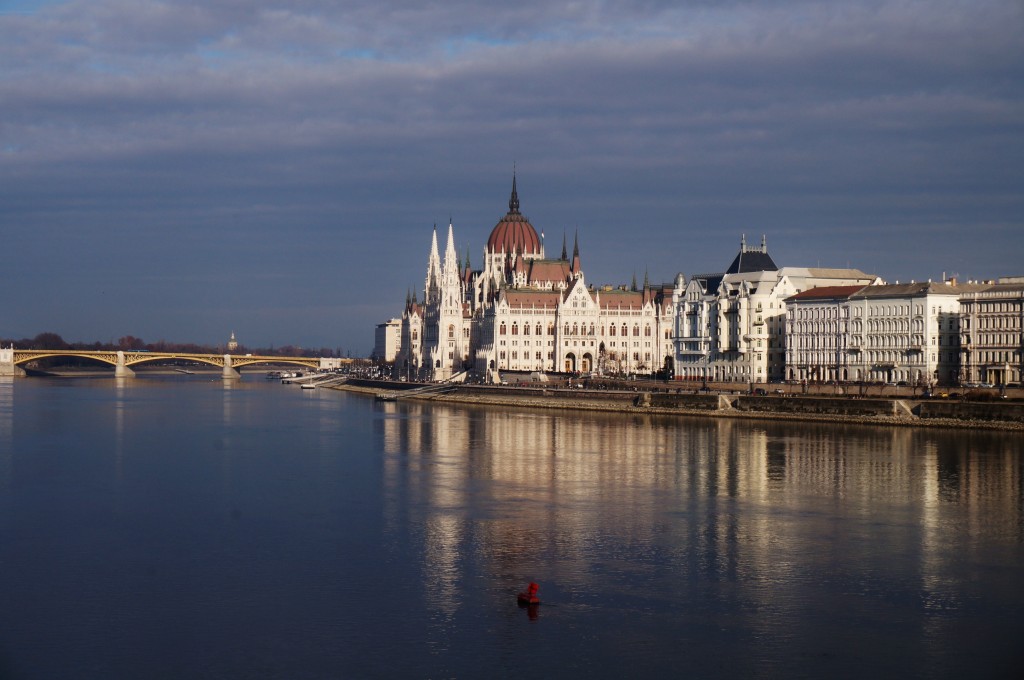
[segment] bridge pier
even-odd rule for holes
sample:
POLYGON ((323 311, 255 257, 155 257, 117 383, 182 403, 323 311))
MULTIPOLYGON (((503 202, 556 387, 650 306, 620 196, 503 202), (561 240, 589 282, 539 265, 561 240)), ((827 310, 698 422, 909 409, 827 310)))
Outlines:
POLYGON ((120 378, 130 378, 135 376, 134 371, 127 367, 125 360, 124 351, 117 351, 116 356, 115 373, 115 377, 120 378))
POLYGON ((0 377, 24 377, 26 374, 22 368, 14 363, 14 350, 13 345, 9 348, 4 348, 0 347, 0 377))
POLYGON ((237 369, 233 369, 231 355, 227 354, 224 357, 224 365, 222 375, 223 380, 240 380, 241 376, 237 369))

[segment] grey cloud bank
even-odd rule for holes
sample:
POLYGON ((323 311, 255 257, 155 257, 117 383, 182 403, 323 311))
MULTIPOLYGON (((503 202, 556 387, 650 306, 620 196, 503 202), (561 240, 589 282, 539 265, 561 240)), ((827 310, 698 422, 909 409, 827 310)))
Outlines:
POLYGON ((129 333, 151 340, 219 342, 232 330, 250 346, 292 343, 369 352, 373 324, 398 312, 408 287, 421 288, 431 225, 453 219, 460 250, 477 264, 488 233, 505 209, 513 162, 517 163, 522 209, 551 242, 579 230, 585 272, 592 283, 627 282, 634 272, 667 282, 677 273, 721 269, 733 257, 740 235, 767 236, 774 259, 783 265, 847 265, 894 279, 1021 274, 1024 169, 1024 10, 1019 2, 525 3, 496 10, 468 2, 294 3, 102 1, 19 3, 0 13, 0 237, 6 254, 0 336, 20 337, 51 329, 73 340, 103 340, 129 333))

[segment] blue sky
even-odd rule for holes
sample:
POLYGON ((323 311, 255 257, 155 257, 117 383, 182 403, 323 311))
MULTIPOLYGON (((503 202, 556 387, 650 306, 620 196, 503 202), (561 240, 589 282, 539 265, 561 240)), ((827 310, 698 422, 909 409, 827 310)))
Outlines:
POLYGON ((0 337, 24 337, 51 330, 70 340, 105 340, 129 334, 151 340, 222 342, 232 330, 249 346, 294 344, 369 352, 374 324, 399 313, 408 288, 422 288, 431 227, 454 221, 458 250, 479 266, 486 237, 506 208, 514 162, 523 211, 556 251, 577 229, 588 282, 623 283, 648 271, 652 281, 723 269, 733 257, 742 234, 755 241, 764 233, 780 266, 853 266, 892 280, 1024 274, 1024 40, 1024 5, 1016 0, 697 2, 521 2, 509 7, 455 0, 446 3, 303 0, 278 4, 245 0, 107 0, 36 2, 0 0, 0 242, 5 253, 0 337))

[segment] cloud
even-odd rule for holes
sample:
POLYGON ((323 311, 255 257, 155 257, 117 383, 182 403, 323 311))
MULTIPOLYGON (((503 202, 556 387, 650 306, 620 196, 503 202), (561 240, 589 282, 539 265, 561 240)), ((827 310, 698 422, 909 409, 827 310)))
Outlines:
MULTIPOLYGON (((47 3, 0 17, 0 229, 26 249, 47 249, 60 262, 103 240, 114 261, 129 261, 133 248, 162 248, 172 232, 175 243, 246 254, 249 263, 202 258, 203 276, 227 274, 269 288, 253 267, 269 267, 281 243, 359 251, 367 257, 315 282, 324 289, 360 288, 390 316, 420 275, 426 228, 453 215, 461 245, 476 254, 504 207, 512 161, 519 163, 523 209, 549 235, 579 226, 594 279, 623 282, 645 260, 667 280, 678 270, 710 270, 728 263, 741 231, 785 233, 768 241, 798 264, 848 252, 878 225, 887 225, 892 245, 865 249, 861 266, 895 278, 923 277, 942 258, 962 257, 964 235, 983 229, 970 265, 973 271, 1010 266, 1004 226, 1022 222, 1024 13, 1014 1, 712 2, 525 2, 497 9, 474 2, 290 2, 276 6, 240 0, 189 2, 101 0, 47 3), (908 261, 906 245, 940 224, 944 240, 908 261), (374 249, 384 249, 377 261, 414 270, 382 272, 372 266, 374 249), (636 253, 623 252, 622 230, 639 235, 636 253)), ((371 338, 371 328, 344 328, 340 322, 328 332, 371 338)), ((149 265, 173 274, 176 256, 149 265)), ((123 263, 113 268, 128 279, 139 273, 123 263)), ((60 271, 46 272, 60 286, 60 271)))

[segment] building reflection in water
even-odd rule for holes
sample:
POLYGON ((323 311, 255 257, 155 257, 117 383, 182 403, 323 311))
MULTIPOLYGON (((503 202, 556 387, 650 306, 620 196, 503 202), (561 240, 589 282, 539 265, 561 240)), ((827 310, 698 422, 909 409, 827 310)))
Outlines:
POLYGON ((1 376, 0 381, 0 490, 4 490, 10 487, 13 470, 13 429, 14 407, 14 378, 9 376, 1 376))
POLYGON ((561 597, 581 600, 612 587, 619 596, 646 600, 659 588, 678 588, 697 583, 724 599, 740 598, 751 611, 754 629, 778 623, 766 613, 801 602, 810 575, 836 574, 842 588, 869 594, 887 587, 879 573, 889 569, 916 580, 915 590, 928 606, 955 606, 958 552, 998 541, 1022 541, 1020 439, 997 433, 700 419, 683 420, 638 416, 512 411, 401 403, 380 403, 379 433, 384 451, 385 521, 393 536, 409 525, 423 527, 419 545, 426 597, 440 607, 458 607, 466 560, 482 560, 513 589, 531 579, 560 583, 561 597), (968 546, 949 544, 971 536, 968 546))
POLYGON ((114 477, 117 482, 122 482, 124 473, 125 431, 125 424, 126 413, 129 407, 127 403, 130 396, 130 378, 114 378, 114 477))

